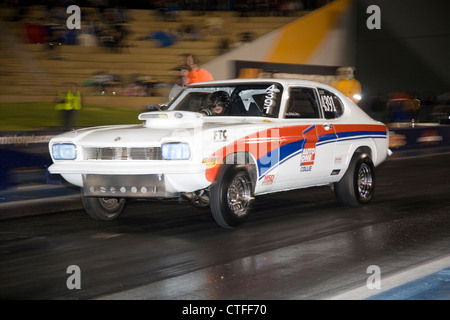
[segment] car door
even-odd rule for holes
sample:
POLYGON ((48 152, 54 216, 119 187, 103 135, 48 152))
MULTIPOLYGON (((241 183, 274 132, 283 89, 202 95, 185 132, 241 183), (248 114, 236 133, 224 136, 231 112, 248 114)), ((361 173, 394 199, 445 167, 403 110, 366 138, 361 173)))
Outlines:
MULTIPOLYGON (((349 152, 352 145, 352 141, 346 138, 347 134, 345 129, 349 126, 344 124, 339 118, 344 114, 344 105, 340 98, 333 93, 323 88, 318 88, 318 92, 324 119, 324 126, 333 126, 334 134, 333 140, 335 141, 334 145, 334 155, 332 163, 332 169, 331 173, 332 177, 330 177, 333 181, 340 178, 340 174, 346 163, 348 163, 349 152)), ((331 136, 325 135, 318 139, 320 140, 319 144, 326 143, 331 136)))
POLYGON ((308 186, 318 184, 325 182, 330 175, 332 171, 336 139, 336 135, 333 124, 327 119, 323 119, 324 114, 323 107, 319 99, 319 95, 316 89, 312 87, 301 87, 293 86, 288 89, 289 95, 284 112, 284 124, 280 129, 280 135, 282 142, 280 149, 280 158, 279 179, 277 184, 280 189, 288 189, 308 186))

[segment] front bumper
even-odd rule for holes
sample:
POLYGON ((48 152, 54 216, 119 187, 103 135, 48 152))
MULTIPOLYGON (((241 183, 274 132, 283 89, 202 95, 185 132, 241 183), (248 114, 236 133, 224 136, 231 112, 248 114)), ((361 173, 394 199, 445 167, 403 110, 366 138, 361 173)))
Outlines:
POLYGON ((49 167, 50 174, 59 174, 70 183, 83 188, 85 194, 89 196, 106 196, 141 197, 172 197, 178 195, 183 192, 192 192, 206 188, 211 184, 205 177, 206 164, 196 164, 172 161, 162 164, 149 164, 148 162, 124 163, 120 161, 108 162, 73 161, 71 162, 57 162, 49 167))
POLYGON ((179 193, 168 192, 166 189, 165 176, 160 174, 146 175, 82 175, 83 183, 83 189, 84 195, 89 196, 114 197, 133 197, 156 198, 165 198, 178 197, 179 193))

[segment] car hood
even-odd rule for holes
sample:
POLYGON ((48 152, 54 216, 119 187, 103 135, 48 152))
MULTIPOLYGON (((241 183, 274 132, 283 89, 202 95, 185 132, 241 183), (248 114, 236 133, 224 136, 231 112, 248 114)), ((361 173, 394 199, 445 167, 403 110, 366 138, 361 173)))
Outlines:
MULTIPOLYGON (((250 122, 256 122, 263 123, 262 119, 247 119, 235 117, 205 117, 200 114, 191 112, 171 111, 166 111, 162 112, 148 112, 140 115, 139 119, 144 121, 144 124, 130 125, 118 125, 88 128, 65 133, 54 138, 52 142, 70 142, 86 146, 101 146, 120 147, 124 146, 129 147, 147 145, 158 145, 167 141, 188 141, 205 131, 209 131, 224 127, 230 128, 246 124, 247 127, 250 122)), ((258 124, 254 123, 254 127, 258 127, 258 124)))

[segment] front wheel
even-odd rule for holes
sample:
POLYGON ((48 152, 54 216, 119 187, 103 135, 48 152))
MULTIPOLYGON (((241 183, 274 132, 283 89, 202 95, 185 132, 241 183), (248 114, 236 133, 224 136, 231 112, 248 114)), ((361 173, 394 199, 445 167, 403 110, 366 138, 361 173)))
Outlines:
POLYGON ((224 165, 215 182, 211 185, 210 192, 210 205, 212 214, 214 219, 218 225, 224 228, 229 229, 235 228, 244 222, 248 218, 253 197, 253 189, 251 180, 247 171, 244 166, 232 166, 224 165))
POLYGON ((84 195, 83 191, 81 191, 81 197, 83 206, 88 215, 95 220, 110 221, 115 219, 123 212, 126 202, 126 198, 117 198, 95 197, 88 197, 84 195))
POLYGON ((372 200, 375 190, 375 171, 373 162, 368 154, 356 153, 353 157, 347 171, 340 181, 334 184, 335 194, 340 204, 344 206, 351 206, 353 207, 368 203, 372 200))

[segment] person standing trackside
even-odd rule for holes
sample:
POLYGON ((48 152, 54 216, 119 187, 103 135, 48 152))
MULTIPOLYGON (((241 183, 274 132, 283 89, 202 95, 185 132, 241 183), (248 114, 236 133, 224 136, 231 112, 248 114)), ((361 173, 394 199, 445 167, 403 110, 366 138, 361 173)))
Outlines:
POLYGON ((190 80, 188 76, 190 71, 189 67, 185 65, 181 65, 183 66, 178 66, 172 69, 173 71, 177 72, 175 83, 174 83, 172 88, 169 94, 169 101, 171 101, 184 87, 190 83, 190 80))
POLYGON ((359 81, 354 77, 354 67, 341 67, 337 69, 337 77, 338 79, 331 84, 335 88, 343 93, 355 103, 357 104, 361 99, 361 85, 359 81))
POLYGON ((185 56, 186 60, 186 64, 190 69, 189 75, 188 76, 189 80, 189 84, 200 82, 210 81, 214 79, 210 72, 205 69, 199 67, 197 58, 193 55, 192 54, 188 54, 185 56))
POLYGON ((74 126, 75 122, 75 113, 80 110, 82 106, 81 97, 81 93, 79 92, 75 83, 67 83, 67 91, 61 91, 58 96, 58 102, 54 108, 61 113, 61 122, 66 130, 70 130, 74 126))

